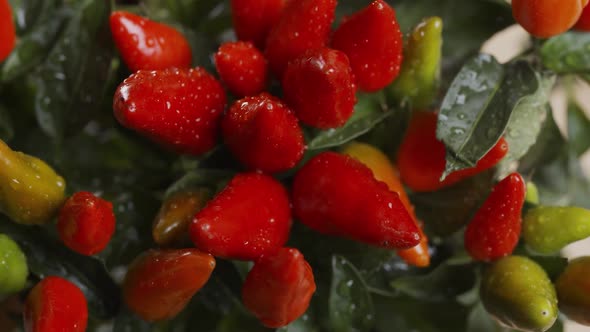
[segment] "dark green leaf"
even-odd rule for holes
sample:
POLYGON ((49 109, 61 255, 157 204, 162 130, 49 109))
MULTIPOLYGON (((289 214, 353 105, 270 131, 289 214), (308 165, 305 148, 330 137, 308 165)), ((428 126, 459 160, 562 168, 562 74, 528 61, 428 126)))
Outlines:
POLYGON ((202 187, 206 187, 211 189, 216 192, 222 189, 233 176, 234 172, 223 170, 201 169, 196 170, 187 172, 187 173, 171 185, 169 187, 166 191, 165 196, 169 196, 177 192, 202 187))
POLYGON ((27 261, 31 272, 41 278, 52 275, 63 277, 76 284, 83 292, 88 302, 91 314, 98 318, 105 319, 111 318, 118 312, 120 301, 119 296, 120 290, 111 278, 102 263, 95 258, 79 255, 68 249, 41 228, 37 227, 29 227, 15 224, 0 215, 0 233, 5 233, 17 242, 27 257, 27 261))
POLYGON ((286 326, 279 329, 275 332, 319 332, 320 330, 310 318, 308 314, 304 314, 304 315, 295 321, 286 326))
POLYGON ((356 104, 354 114, 343 127, 328 130, 318 131, 308 143, 308 150, 316 150, 325 149, 342 145, 366 133, 378 124, 390 116, 394 114, 394 110, 388 110, 382 94, 377 94, 369 95, 358 95, 358 103, 356 104))
POLYGON ((73 131, 81 129, 80 124, 87 117, 97 111, 100 107, 110 71, 112 55, 112 45, 108 22, 110 10, 110 2, 102 0, 85 0, 76 4, 76 13, 69 22, 51 51, 47 59, 39 68, 35 77, 37 85, 36 108, 37 119, 40 126, 49 136, 56 138, 62 138, 66 130, 73 131))
MULTIPOLYGON (((221 1, 217 0, 143 0, 142 3, 147 15, 152 19, 160 21, 168 21, 177 22, 194 29, 200 25, 216 6, 220 5, 221 1)), ((223 6, 227 6, 227 4, 223 4, 223 6)))
POLYGON ((374 310, 372 300, 366 285, 358 270, 346 259, 335 255, 332 260, 332 271, 333 273, 329 299, 329 306, 330 320, 332 331, 338 332, 359 331, 368 331, 374 326, 374 310))
POLYGON ((418 217, 425 222, 426 228, 441 236, 447 236, 457 231, 469 222, 473 214, 487 197, 494 183, 493 178, 493 171, 489 171, 470 178, 450 187, 435 192, 427 193, 415 193, 411 195, 411 199, 415 206, 418 217))
POLYGON ((412 113, 408 105, 393 109, 393 114, 377 125, 366 134, 358 139, 377 147, 389 156, 393 158, 396 154, 397 150, 403 139, 406 130, 411 119, 412 113))
POLYGON ((568 141, 572 148, 579 157, 590 148, 590 121, 583 111, 580 106, 572 102, 568 107, 568 141))
POLYGON ((499 325, 487 312, 480 301, 475 305, 474 305, 469 315, 467 323, 467 328, 466 332, 509 332, 512 330, 499 325))
POLYGON ((509 147, 509 151, 500 164, 501 173, 508 173, 512 167, 511 164, 518 160, 526 154, 530 147, 534 145, 538 137, 547 114, 546 110, 550 95, 555 82, 555 75, 544 73, 536 73, 539 83, 538 88, 535 93, 525 97, 515 107, 508 123, 505 138, 509 147))
POLYGON ((448 262, 444 262, 427 274, 419 276, 410 276, 397 278, 391 282, 391 286, 398 291, 418 300, 438 302, 445 301, 456 297, 468 291, 473 288, 476 282, 476 265, 471 262, 459 264, 451 264, 448 262))
POLYGON ((11 140, 14 135, 14 130, 11 118, 10 117, 8 110, 2 105, 0 105, 0 140, 7 141, 11 140))
POLYGON ((542 47, 541 50, 541 55, 543 63, 546 67, 558 73, 571 73, 586 72, 590 71, 590 34, 583 32, 568 32, 549 39, 542 47))
POLYGON ((535 73, 527 63, 520 61, 506 66, 504 78, 500 78, 495 72, 499 71, 497 62, 489 56, 481 55, 465 65, 456 78, 448 92, 442 105, 437 128, 437 138, 445 143, 447 150, 447 160, 446 169, 443 177, 455 171, 475 166, 480 159, 491 149, 504 134, 514 108, 522 102, 523 98, 533 94, 538 90, 539 82, 535 73), (497 84, 499 79, 503 80, 498 88, 497 84))
POLYGON ((29 32, 34 26, 40 22, 50 18, 54 14, 54 10, 62 3, 58 0, 10 0, 12 7, 14 16, 14 20, 18 35, 21 36, 29 32))

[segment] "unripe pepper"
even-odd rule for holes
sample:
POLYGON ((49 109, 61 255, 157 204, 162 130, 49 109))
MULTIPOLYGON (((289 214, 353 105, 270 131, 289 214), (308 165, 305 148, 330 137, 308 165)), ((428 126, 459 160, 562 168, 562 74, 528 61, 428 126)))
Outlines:
POLYGON ((407 98, 414 109, 423 109, 430 106, 437 94, 440 75, 440 70, 442 51, 442 32, 443 24, 441 18, 437 17, 431 17, 425 19, 419 24, 414 29, 410 36, 404 51, 404 61, 399 75, 391 87, 391 92, 398 101, 407 98))
MULTIPOLYGON (((415 216, 414 209, 404 188, 399 178, 398 171, 385 154, 378 149, 368 144, 353 142, 345 147, 342 152, 358 160, 372 170, 374 178, 385 183, 391 191, 398 193, 402 202, 418 226, 420 224, 415 216)), ((430 259, 427 236, 423 233, 420 226, 421 239, 420 243, 414 247, 397 251, 398 255, 408 264, 421 267, 427 267, 430 263, 430 259)))
POLYGON ((480 297, 486 310, 491 315, 503 325, 520 330, 535 332, 543 332, 549 329, 557 319, 558 314, 557 299, 555 289, 543 268, 529 258, 518 256, 508 256, 496 262, 485 271, 480 287, 480 297))
POLYGON ((556 282, 556 287, 560 310, 570 319, 580 324, 590 326, 590 257, 580 257, 570 261, 563 273, 559 276, 556 282))
POLYGON ((88 316, 87 300, 81 290, 75 285, 67 280, 60 277, 50 276, 45 278, 34 287, 30 292, 27 297, 24 310, 24 323, 26 332, 54 332, 52 331, 82 332, 86 331, 88 316))
POLYGON ((16 32, 11 8, 10 4, 8 0, 0 0, 0 63, 6 59, 13 49, 15 45, 16 41, 16 32))
POLYGON ((278 328, 286 325, 300 317, 307 309, 312 296, 316 289, 313 273, 310 266, 299 251, 293 248, 282 248, 278 252, 268 255, 264 255, 258 259, 246 277, 242 290, 242 298, 245 306, 267 327, 278 328))
POLYGON ((200 189, 179 192, 172 195, 165 200, 160 209, 153 223, 152 233, 154 240, 159 246, 168 247, 181 244, 190 240, 188 232, 189 226, 195 214, 203 208, 211 195, 210 191, 201 187, 200 189))
POLYGON ((557 252, 570 243, 590 237, 590 210, 577 207, 551 207, 541 206, 532 209, 527 212, 523 221, 523 235, 525 242, 529 248, 536 252, 544 254, 549 254, 557 252))
POLYGON ((112 203, 94 195, 92 193, 82 191, 76 193, 69 198, 61 208, 58 220, 57 226, 61 240, 66 246, 74 251, 84 255, 93 255, 103 250, 109 242, 115 230, 115 217, 112 203))
POLYGON ((25 286, 28 274, 28 270, 26 258, 18 245, 10 238, 4 234, 0 234, 0 295, 14 293, 22 290, 25 286))
POLYGON ((41 224, 49 222, 56 213, 64 200, 65 182, 52 168, 40 159, 12 150, 0 139, 0 212, 4 213, 15 222, 23 224, 41 224))
POLYGON ((532 182, 527 182, 526 187, 526 202, 534 204, 539 204, 539 194, 537 186, 532 182))
POLYGON ((182 311, 196 292, 201 289, 208 280, 215 266, 215 260, 211 255, 201 252, 196 249, 183 249, 179 250, 149 250, 135 259, 130 266, 123 284, 123 296, 128 307, 145 321, 158 321, 172 318, 182 311))

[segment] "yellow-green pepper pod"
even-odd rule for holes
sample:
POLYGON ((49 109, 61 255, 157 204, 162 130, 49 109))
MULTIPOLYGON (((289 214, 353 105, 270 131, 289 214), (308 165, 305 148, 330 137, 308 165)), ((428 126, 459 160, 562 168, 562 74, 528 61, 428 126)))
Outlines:
POLYGON ((438 17, 431 17, 425 19, 419 24, 414 29, 410 35, 405 48, 404 61, 399 75, 390 88, 392 96, 397 100, 407 99, 415 109, 423 109, 429 107, 435 98, 437 93, 440 79, 440 73, 442 50, 442 32, 443 26, 442 19, 438 17))
POLYGON ((37 158, 20 152, 14 151, 0 139, 0 211, 17 223, 26 224, 43 224, 51 221, 64 201, 65 180, 43 161, 37 158))
POLYGON ((527 247, 533 251, 542 254, 549 254, 557 252, 570 243, 590 237, 590 210, 577 207, 553 207, 541 206, 532 209, 527 212, 524 218, 523 223, 522 234, 527 247))
POLYGON ((563 273, 559 276, 556 282, 556 287, 559 303, 559 308, 568 318, 582 325, 590 326, 590 261, 590 257, 580 257, 570 261, 563 273))
POLYGON ((537 186, 532 182, 527 182, 526 187, 526 201, 529 203, 535 204, 539 204, 539 194, 537 186))
POLYGON ((556 291, 548 276, 541 266, 530 259, 522 256, 509 256, 501 259, 491 265, 484 273, 480 287, 480 298, 487 312, 500 323, 508 327, 524 331, 539 332, 547 331, 554 323, 558 316, 558 309, 556 291))
POLYGON ((4 234, 0 234, 0 295, 5 295, 15 293, 23 289, 25 286, 28 274, 28 270, 26 258, 18 245, 10 238, 4 234))

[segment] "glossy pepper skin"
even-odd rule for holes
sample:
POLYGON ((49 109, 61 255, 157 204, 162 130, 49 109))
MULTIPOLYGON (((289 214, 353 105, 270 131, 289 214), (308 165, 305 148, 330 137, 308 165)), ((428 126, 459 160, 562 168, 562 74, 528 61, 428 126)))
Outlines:
POLYGON ((244 98, 235 102, 229 109, 222 120, 222 135, 226 144, 237 159, 248 168, 265 172, 272 173, 289 170, 295 166, 302 158, 305 148, 305 143, 302 130, 299 125, 298 120, 288 106, 279 99, 268 94, 264 93, 257 96, 244 98))
POLYGON ((406 47, 404 49, 404 61, 399 75, 391 87, 391 93, 398 101, 408 99, 414 109, 426 109, 432 104, 438 92, 438 88, 440 77, 440 70, 442 54, 442 37, 443 23, 441 18, 437 17, 431 17, 425 19, 417 25, 409 36, 406 47))
POLYGON ((586 209, 577 207, 557 207, 539 206, 527 211, 523 221, 523 236, 527 247, 535 252, 543 254, 550 254, 555 253, 571 243, 590 237, 590 211, 586 209))
POLYGON ((283 10, 288 0, 231 0, 231 11, 233 27, 239 40, 247 41, 251 41, 258 47, 263 49, 265 45, 268 34, 270 30, 280 18, 283 10))
POLYGON ((153 223, 152 234, 155 242, 162 247, 168 247, 181 245, 186 242, 190 243, 188 232, 189 226, 195 214, 202 209, 210 198, 211 194, 209 190, 204 188, 200 188, 192 190, 179 192, 172 195, 164 201, 153 223))
POLYGON ((288 195, 286 190, 281 183, 269 176, 258 173, 242 173, 235 176, 222 191, 218 194, 199 212, 195 216, 189 230, 192 239, 196 247, 215 256, 229 259, 246 260, 254 260, 265 254, 269 254, 275 252, 285 244, 289 236, 291 224, 291 209, 288 195))
POLYGON ((508 327, 524 331, 539 332, 547 331, 556 321, 558 314, 557 300, 555 288, 543 268, 529 258, 521 256, 508 256, 496 262, 485 271, 480 287, 480 298, 487 312, 499 322, 508 327))
POLYGON ((590 6, 586 5, 584 8, 580 17, 576 23, 574 27, 575 30, 584 31, 590 31, 590 6))
POLYGON ((217 142, 219 124, 226 102, 226 97, 222 86, 213 76, 200 67, 192 69, 168 69, 156 71, 139 71, 123 81, 116 90, 113 107, 115 116, 122 125, 178 153, 197 155, 203 154, 213 148, 217 142))
POLYGON ((252 43, 248 42, 239 41, 237 42, 228 42, 221 45, 214 57, 216 69, 222 81, 233 95, 239 97, 256 95, 262 92, 266 89, 268 76, 268 65, 263 53, 257 49, 252 43))
POLYGON ((183 310, 190 300, 207 282, 215 266, 215 260, 211 255, 201 252, 196 249, 183 249, 171 250, 150 250, 137 257, 131 264, 123 283, 123 297, 129 309, 146 321, 159 321, 169 319, 174 317, 183 310))
MULTIPOLYGON (((420 226, 420 224, 414 213, 414 208, 399 178, 398 171, 385 154, 378 149, 368 144, 356 142, 353 142, 346 146, 342 152, 358 160, 371 169, 376 180, 384 182, 388 186, 389 190, 398 194, 402 202, 412 217, 415 223, 420 226)), ((428 237, 423 233, 421 228, 419 227, 421 239, 419 244, 409 249, 399 250, 396 253, 407 263, 414 266, 423 267, 429 266, 430 262, 430 257, 428 245, 428 237)))
POLYGON ((16 41, 16 31, 13 19, 12 10, 10 4, 8 0, 0 0, 0 63, 5 60, 15 47, 16 41))
POLYGON ((178 31, 170 26, 124 11, 114 11, 110 17, 110 26, 114 42, 121 55, 122 59, 129 69, 133 72, 140 70, 158 70, 170 68, 188 68, 191 66, 192 56, 190 45, 184 36, 178 31))
POLYGON ((60 277, 50 276, 45 278, 34 287, 29 293, 26 300, 24 310, 24 326, 26 332, 51 332, 55 331, 82 332, 86 331, 88 316, 88 311, 86 298, 80 289, 75 285, 67 280, 60 277))
POLYGON ((115 217, 112 203, 97 196, 89 192, 80 191, 76 193, 69 198, 62 207, 59 214, 57 226, 60 237, 62 241, 66 246, 74 251, 84 255, 93 255, 98 253, 106 247, 110 240, 115 230, 115 217))
POLYGON ((7 144, 0 140, 0 212, 4 213, 13 221, 23 224, 44 224, 49 222, 57 213, 64 200, 65 180, 43 161, 35 157, 11 150, 7 144))
POLYGON ((316 289, 313 273, 311 267, 298 250, 293 248, 281 248, 278 252, 260 257, 248 274, 242 288, 242 297, 245 307, 251 312, 266 326, 270 328, 277 328, 287 325, 302 315, 307 309, 312 296, 316 289))
POLYGON ((533 36, 541 38, 548 38, 565 32, 571 28, 578 20, 584 7, 588 4, 588 0, 571 0, 567 1, 557 0, 545 0, 541 1, 535 0, 512 0, 512 7, 513 16, 518 23, 533 36))
POLYGON ((394 9, 382 0, 376 0, 364 9, 348 18, 337 28, 333 35, 331 46, 346 53, 350 61, 359 89, 368 92, 378 91, 391 83, 399 74, 403 58, 403 39, 394 9))
POLYGON ((332 152, 323 152, 310 160, 296 173, 292 188, 293 206, 296 217, 304 224, 314 230, 324 234, 340 236, 372 245, 392 249, 407 249, 418 245, 420 241, 419 229, 397 193, 391 192, 385 183, 376 180, 368 167, 348 156, 332 152))
POLYGON ((28 273, 28 269, 26 257, 16 242, 6 235, 0 233, 0 296, 7 294, 16 293, 24 288, 26 284, 28 273))
POLYGON ((308 50, 319 48, 326 45, 330 32, 331 25, 334 19, 337 0, 300 0, 298 1, 288 1, 284 11, 286 14, 281 16, 278 21, 269 32, 265 50, 265 54, 269 62, 271 70, 280 79, 289 61, 301 55, 308 50))
POLYGON ((518 243, 521 231, 521 215, 526 193, 526 188, 523 178, 517 173, 512 173, 495 185, 487 199, 477 211, 471 221, 468 225, 464 237, 464 244, 467 251, 475 260, 486 261, 495 260, 505 256, 510 255, 518 243))
POLYGON ((559 309, 563 313, 571 320, 583 325, 590 326, 590 281, 588 277, 590 274, 590 257, 586 256, 574 259, 568 263, 568 265, 562 274, 558 278, 555 284, 558 298, 559 309))
POLYGON ((352 115, 356 103, 354 79, 347 56, 342 52, 327 48, 318 48, 307 52, 291 61, 288 65, 283 77, 282 85, 285 100, 292 108, 299 119, 305 124, 322 129, 334 128, 343 126, 352 115))
POLYGON ((437 114, 429 112, 414 112, 408 128, 397 154, 397 164, 399 168, 402 182, 416 192, 426 192, 438 190, 456 183, 464 179, 475 175, 495 166, 508 153, 508 144, 503 138, 479 161, 475 167, 454 172, 447 176, 441 183, 440 178, 444 171, 446 163, 446 152, 444 144, 436 139, 437 114))

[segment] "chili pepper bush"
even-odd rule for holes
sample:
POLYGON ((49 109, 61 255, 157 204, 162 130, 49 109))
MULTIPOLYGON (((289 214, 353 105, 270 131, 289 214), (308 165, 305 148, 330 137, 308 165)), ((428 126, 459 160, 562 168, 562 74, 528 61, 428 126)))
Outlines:
POLYGON ((580 84, 590 94, 590 39, 587 0, 372 0, 142 0, 120 1, 0 0, 0 331, 235 332, 371 332, 410 331, 433 332, 561 331, 567 319, 590 326, 590 254, 570 262, 559 253, 568 244, 590 237, 590 180, 583 173, 579 158, 590 148, 590 122, 571 91, 580 84), (504 62, 480 51, 487 39, 516 23, 530 33, 519 54, 504 62), (549 99, 556 88, 567 92, 567 136, 558 128, 549 99))

